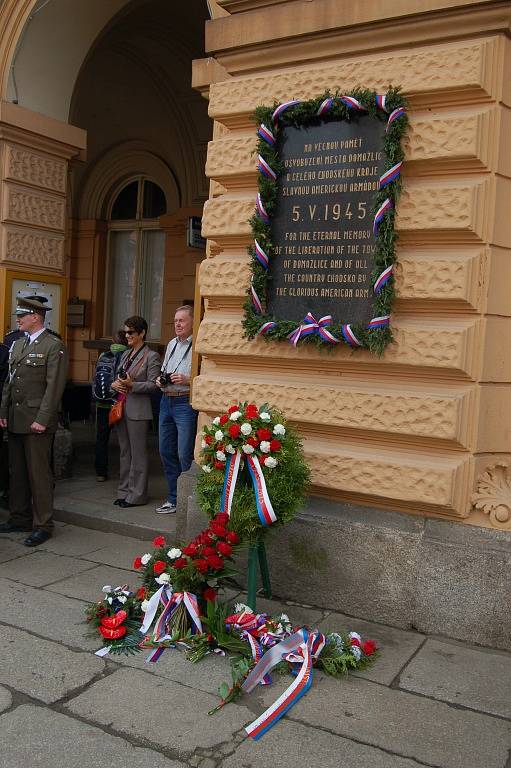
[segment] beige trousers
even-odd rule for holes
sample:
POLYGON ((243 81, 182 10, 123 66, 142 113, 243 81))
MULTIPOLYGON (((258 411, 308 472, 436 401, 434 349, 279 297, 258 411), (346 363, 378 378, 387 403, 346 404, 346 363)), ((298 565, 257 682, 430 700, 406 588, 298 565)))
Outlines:
POLYGON ((120 478, 118 488, 118 497, 131 504, 143 505, 147 503, 148 477, 148 461, 147 438, 150 421, 146 420, 131 420, 125 416, 115 425, 120 449, 120 478))

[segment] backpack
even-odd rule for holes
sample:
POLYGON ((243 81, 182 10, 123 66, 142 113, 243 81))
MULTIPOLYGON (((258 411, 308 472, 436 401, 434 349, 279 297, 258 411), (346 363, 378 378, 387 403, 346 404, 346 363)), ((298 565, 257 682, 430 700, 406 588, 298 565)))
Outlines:
POLYGON ((92 395, 95 400, 106 405, 113 405, 116 398, 112 396, 111 390, 111 386, 116 377, 116 372, 120 358, 123 353, 107 351, 101 354, 97 362, 92 383, 92 395))

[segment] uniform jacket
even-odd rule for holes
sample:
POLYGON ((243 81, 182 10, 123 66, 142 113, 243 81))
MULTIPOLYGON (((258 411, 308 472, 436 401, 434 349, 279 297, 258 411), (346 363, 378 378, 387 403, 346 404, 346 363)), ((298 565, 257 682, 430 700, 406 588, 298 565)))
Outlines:
MULTIPOLYGON (((143 361, 139 366, 139 360, 135 361, 132 368, 128 372, 133 379, 133 385, 126 397, 124 411, 126 417, 133 420, 152 420, 153 415, 150 395, 158 389, 155 382, 160 372, 160 358, 158 354, 146 347, 142 353, 143 361)), ((130 355, 131 349, 122 354, 120 362, 120 367, 124 366, 130 355)))
POLYGON ((67 354, 63 341, 44 330, 32 344, 27 344, 27 337, 19 338, 11 347, 9 359, 9 376, 4 385, 0 410, 0 418, 7 418, 9 431, 22 434, 31 433, 30 426, 34 421, 46 426, 48 432, 54 432, 57 427, 59 405, 67 379, 67 354))

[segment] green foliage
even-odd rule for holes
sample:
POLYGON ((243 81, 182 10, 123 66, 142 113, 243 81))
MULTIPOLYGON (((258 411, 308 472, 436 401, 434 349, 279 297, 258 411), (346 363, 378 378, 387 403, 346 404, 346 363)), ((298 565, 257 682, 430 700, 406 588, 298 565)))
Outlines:
POLYGON ((378 657, 378 650, 369 656, 362 654, 360 659, 357 659, 352 650, 349 637, 345 635, 338 635, 340 642, 327 642, 319 657, 316 661, 315 666, 321 669, 327 674, 334 677, 339 678, 346 674, 351 670, 357 670, 359 671, 372 666, 378 657))
MULTIPOLYGON (((320 119, 316 112, 324 100, 333 96, 348 95, 358 99, 366 108, 369 117, 385 123, 389 117, 377 107, 376 95, 373 91, 358 87, 346 94, 339 91, 327 92, 313 99, 301 103, 284 111, 279 118, 279 126, 297 126, 342 120, 349 122, 360 119, 360 115, 340 102, 335 102, 328 114, 320 119)), ((265 340, 284 340, 298 327, 296 322, 283 320, 267 314, 257 314, 251 300, 249 287, 245 304, 243 325, 246 338, 253 339, 263 324, 270 321, 278 324, 262 336, 265 340)), ((394 208, 386 214, 379 227, 372 277, 373 283, 385 268, 394 263, 396 238, 394 227, 396 213, 394 208)), ((392 123, 384 138, 385 171, 404 159, 402 143, 408 128, 408 117, 405 115, 392 123)), ((361 345, 375 354, 381 355, 392 338, 391 327, 370 329, 363 325, 353 324, 352 328, 361 345)), ((254 247, 248 249, 252 259, 252 283, 264 306, 267 289, 268 273, 254 257, 254 247)), ((271 228, 254 215, 250 221, 252 232, 271 260, 273 250, 271 228)), ((390 314, 394 293, 394 280, 390 280, 378 296, 374 297, 373 316, 378 317, 390 314)), ((259 180, 259 190, 267 213, 271 218, 277 202, 277 183, 260 175, 259 180)), ((388 196, 396 203, 401 191, 401 176, 374 194, 372 216, 388 196)), ((259 137, 258 152, 279 175, 282 168, 276 149, 259 137)), ((254 114, 254 121, 258 126, 262 123, 272 130, 272 115, 279 102, 275 102, 272 107, 262 106, 257 107, 254 114)), ((386 105, 389 113, 399 106, 406 107, 406 102, 399 89, 390 86, 386 94, 386 105)), ((322 340, 318 333, 300 339, 299 344, 313 344, 331 352, 336 346, 322 340)), ((341 323, 328 327, 332 334, 342 342, 341 323)))

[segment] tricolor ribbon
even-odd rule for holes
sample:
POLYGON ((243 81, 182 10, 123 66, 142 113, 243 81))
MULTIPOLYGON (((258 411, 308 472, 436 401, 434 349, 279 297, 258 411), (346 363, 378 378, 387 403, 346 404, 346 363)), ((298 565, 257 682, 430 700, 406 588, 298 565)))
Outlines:
POLYGON ((374 318, 370 321, 367 327, 371 329, 389 326, 390 320, 390 315, 385 315, 387 316, 382 316, 374 318))
POLYGON ((387 108, 386 107, 386 95, 384 94, 385 95, 376 94, 376 103, 377 107, 383 111, 388 112, 387 108))
POLYGON ((340 98, 341 102, 345 104, 347 107, 361 111, 366 111, 366 109, 358 100, 353 97, 349 96, 341 96, 340 98))
POLYGON ((268 269, 269 260, 267 255, 263 249, 260 245, 257 240, 254 240, 255 254, 256 258, 264 269, 268 269))
POLYGON ((406 115, 406 110, 402 107, 398 107, 391 112, 388 119, 387 124, 386 131, 387 133, 392 123, 397 119, 402 117, 406 115))
POLYGON ((256 312, 261 315, 263 311, 262 304, 254 287, 252 283, 251 285, 251 293, 252 303, 256 312))
MULTIPOLYGON (((151 638, 153 642, 160 642, 172 638, 168 633, 169 623, 178 606, 183 602, 192 621, 192 634, 202 633, 202 626, 199 616, 199 610, 196 596, 189 592, 172 592, 170 586, 164 585, 149 599, 140 632, 146 636, 154 625, 151 638), (155 623, 156 613, 161 603, 164 608, 155 623)), ((152 651, 146 661, 153 663, 157 661, 163 652, 164 648, 160 646, 152 651)))
POLYGON ((261 124, 258 130, 258 135, 272 147, 274 146, 276 142, 275 137, 271 130, 270 130, 263 124, 261 124))
MULTIPOLYGON (((251 649, 253 661, 256 665, 261 660, 264 654, 263 647, 256 637, 255 637, 249 632, 245 630, 241 632, 240 637, 248 642, 251 649)), ((271 684, 272 680, 270 675, 266 674, 259 682, 260 685, 267 685, 271 684)))
POLYGON ((317 116, 322 116, 330 111, 335 101, 335 97, 331 97, 324 100, 321 104, 317 111, 317 116))
POLYGON ((221 499, 221 512, 226 513, 230 516, 235 489, 242 458, 240 452, 238 451, 234 454, 230 454, 226 461, 226 465, 224 483, 221 499))
MULTIPOLYGON (((258 515, 263 526, 266 526, 276 522, 277 518, 273 509, 260 463, 258 457, 247 454, 244 458, 246 459, 250 477, 253 485, 258 515)), ((243 457, 239 450, 235 454, 231 454, 227 460, 224 481, 224 485, 221 498, 222 511, 230 515, 235 488, 241 463, 243 457)))
POLYGON ((266 322, 260 327, 258 331, 257 330, 258 335, 264 335, 274 329, 277 325, 277 323, 272 321, 267 321, 269 322, 266 322))
POLYGON ((386 186, 397 179, 401 172, 402 162, 399 162, 386 171, 380 178, 380 190, 386 186))
POLYGON ((317 632, 309 633, 307 629, 303 628, 288 638, 274 646, 266 652, 247 677, 242 686, 243 692, 250 693, 270 671, 275 666, 288 656, 292 662, 300 665, 295 678, 289 687, 284 692, 262 715, 245 728, 248 735, 256 741, 260 738, 288 712, 309 689, 312 683, 313 669, 313 662, 319 655, 324 645, 324 637, 317 632))
POLYGON ((260 193, 257 193, 256 202, 256 211, 259 217, 263 222, 264 224, 269 225, 270 221, 269 217, 264 207, 261 197, 260 193))
POLYGON ((377 296, 380 294, 384 286, 388 283, 392 276, 393 270, 393 265, 391 265, 384 270, 382 272, 377 279, 374 284, 374 292, 377 296))
POLYGON ((273 113, 272 118, 275 129, 278 125, 278 121, 283 112, 290 108, 295 106, 301 103, 300 100, 294 99, 296 100, 291 100, 283 103, 277 106, 273 113))
POLYGON ((352 329, 351 324, 343 324, 341 327, 341 331, 344 339, 348 345, 352 347, 361 346, 361 344, 352 329))
POLYGON ((339 340, 327 329, 332 323, 332 315, 323 316, 318 322, 310 311, 308 312, 302 324, 288 335, 289 341, 296 347, 300 338, 306 337, 310 335, 318 334, 323 340, 332 343, 339 343, 339 340))
POLYGON ((393 203, 391 199, 387 198, 381 205, 375 215, 373 226, 373 233, 375 237, 377 236, 380 224, 387 212, 393 208, 393 203))
POLYGON ((258 155, 258 169, 260 173, 271 180, 276 181, 277 175, 265 159, 260 155, 258 155))

